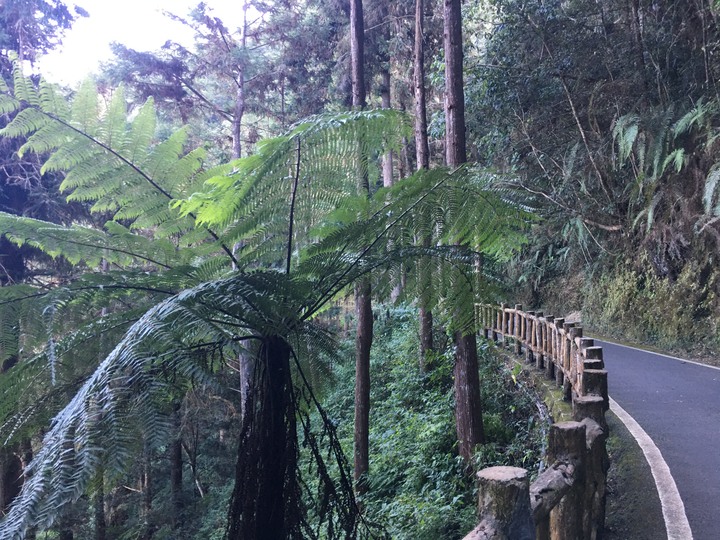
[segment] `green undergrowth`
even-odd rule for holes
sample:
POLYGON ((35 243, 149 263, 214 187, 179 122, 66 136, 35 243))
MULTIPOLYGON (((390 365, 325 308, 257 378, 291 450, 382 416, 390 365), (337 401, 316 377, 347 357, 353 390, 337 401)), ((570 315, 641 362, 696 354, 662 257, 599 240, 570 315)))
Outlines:
POLYGON ((638 270, 628 263, 617 266, 586 284, 586 293, 582 309, 584 323, 591 330, 611 337, 643 343, 667 350, 691 352, 702 355, 716 350, 720 341, 720 329, 714 316, 718 308, 717 290, 720 283, 720 274, 714 267, 691 261, 674 278, 657 276, 651 272, 638 270))
MULTIPOLYGON (((392 539, 454 539, 462 537, 476 525, 476 490, 472 473, 467 471, 457 454, 452 386, 453 358, 451 344, 445 340, 446 348, 431 357, 428 370, 424 373, 418 367, 418 333, 415 310, 395 309, 385 312, 375 323, 375 334, 371 362, 371 395, 369 492, 362 501, 370 520, 383 526, 392 539)), ((520 387, 503 361, 487 345, 480 344, 480 358, 485 430, 487 443, 479 448, 475 460, 477 469, 494 465, 512 465, 528 468, 533 475, 537 472, 544 434, 532 394, 520 387)), ((352 456, 352 438, 354 381, 353 342, 348 338, 345 355, 349 360, 336 368, 336 385, 325 401, 325 407, 336 424, 347 455, 352 456)))

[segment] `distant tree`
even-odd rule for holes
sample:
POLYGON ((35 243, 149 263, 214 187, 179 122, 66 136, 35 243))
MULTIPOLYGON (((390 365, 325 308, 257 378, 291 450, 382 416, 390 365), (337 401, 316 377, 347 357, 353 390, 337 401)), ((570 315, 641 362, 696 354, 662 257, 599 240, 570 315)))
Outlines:
POLYGON ((5 77, 10 73, 11 65, 7 55, 8 51, 15 51, 22 61, 34 62, 39 56, 48 52, 60 44, 64 32, 69 29, 78 16, 88 16, 87 12, 79 6, 74 6, 73 13, 68 7, 66 2, 58 0, 7 0, 0 5, 0 57, 2 61, 2 70, 5 77))
POLYGON ((186 16, 168 15, 193 29, 196 40, 191 48, 169 41, 158 52, 138 52, 116 43, 113 47, 115 57, 103 70, 104 84, 111 86, 123 82, 133 89, 140 102, 152 96, 169 118, 183 124, 192 123, 199 142, 215 139, 217 146, 215 159, 219 161, 251 153, 252 145, 261 137, 276 135, 303 117, 320 112, 328 101, 332 48, 327 45, 336 39, 335 22, 319 7, 312 2, 286 2, 270 3, 248 0, 237 6, 242 15, 240 28, 231 29, 205 5, 200 4, 186 16))

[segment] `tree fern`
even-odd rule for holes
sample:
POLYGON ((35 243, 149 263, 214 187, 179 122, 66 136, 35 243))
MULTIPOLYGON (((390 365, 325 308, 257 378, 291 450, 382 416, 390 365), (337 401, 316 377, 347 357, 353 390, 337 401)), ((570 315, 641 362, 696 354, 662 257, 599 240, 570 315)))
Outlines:
MULTIPOLYGON (((58 379, 65 389, 80 388, 55 418, 29 471, 31 475, 0 529, 0 539, 20 536, 32 525, 47 527, 63 506, 84 495, 98 466, 109 472, 125 468, 143 440, 152 447, 162 444, 167 431, 162 397, 169 384, 212 384, 218 365, 208 361, 208 350, 237 355, 243 341, 255 341, 295 355, 314 348, 332 349, 332 343, 311 322, 324 306, 359 278, 373 271, 378 280, 404 266, 416 275, 413 265, 432 265, 439 285, 431 295, 420 279, 415 292, 430 297, 429 306, 458 314, 458 302, 472 305, 476 256, 501 257, 523 244, 522 230, 530 217, 526 210, 513 204, 494 185, 491 173, 470 168, 422 172, 371 198, 357 196, 355 173, 373 169, 373 157, 398 146, 408 127, 406 117, 393 111, 366 111, 314 117, 281 136, 258 145, 258 154, 204 171, 201 151, 183 152, 187 134, 181 130, 156 143, 151 102, 130 116, 120 91, 104 107, 91 86, 84 86, 69 103, 44 81, 37 89, 16 70, 14 91, 3 89, 0 106, 16 115, 0 135, 29 137, 23 151, 50 152, 44 169, 67 171, 63 187, 73 199, 92 203, 95 210, 113 215, 102 231, 77 224, 68 228, 0 213, 0 220, 12 241, 31 244, 78 265, 78 274, 68 281, 37 288, 5 288, 0 293, 0 322, 19 331, 49 305, 55 310, 49 324, 40 325, 25 355, 25 363, 6 381, 26 380, 27 396, 57 396, 63 393, 42 388, 52 364, 46 344, 51 335, 59 358, 69 358, 94 336, 127 330, 100 364, 95 365, 99 349, 68 362, 58 379), (218 255, 223 251, 238 264, 234 273, 218 255), (111 266, 106 272, 92 271, 103 261, 111 266), (427 237, 431 245, 416 245, 427 237), (238 246, 234 255, 227 246, 238 246)), ((11 435, 36 413, 23 399, 0 412, 11 435)), ((281 390, 313 396, 299 363, 293 385, 284 382, 281 390)), ((248 456, 264 451, 246 438, 248 456)), ((472 320, 453 320, 453 327, 468 329, 472 320)), ((355 528, 354 507, 342 518, 355 528)), ((294 421, 286 410, 282 421, 294 421)))

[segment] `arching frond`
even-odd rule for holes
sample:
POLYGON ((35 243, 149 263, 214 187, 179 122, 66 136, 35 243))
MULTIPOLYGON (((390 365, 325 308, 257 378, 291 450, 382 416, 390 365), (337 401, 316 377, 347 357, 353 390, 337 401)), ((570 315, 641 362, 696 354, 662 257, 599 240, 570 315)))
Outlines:
POLYGON ((73 399, 56 417, 28 471, 31 475, 0 528, 0 539, 18 538, 33 524, 44 528, 51 523, 62 506, 80 497, 86 490, 96 468, 101 465, 110 470, 126 467, 140 439, 154 447, 163 442, 168 429, 161 411, 168 373, 192 381, 206 383, 211 371, 197 351, 220 344, 229 346, 252 330, 281 332, 291 340, 303 333, 303 326, 293 314, 292 306, 305 299, 307 290, 280 273, 259 272, 206 283, 182 292, 156 304, 131 326, 123 338, 83 385, 73 399))
POLYGON ((307 234, 346 199, 358 193, 357 176, 366 173, 373 162, 366 156, 375 156, 399 146, 408 129, 407 117, 396 111, 382 110, 323 115, 310 118, 284 135, 258 143, 256 154, 236 161, 218 170, 206 181, 206 190, 194 194, 179 205, 185 215, 197 215, 198 223, 213 226, 228 227, 225 236, 228 242, 241 242, 250 260, 281 264, 284 260, 288 245, 288 232, 293 231, 292 244, 295 252, 313 239, 307 234), (294 222, 303 225, 291 229, 290 224, 291 208, 294 222))
POLYGON ((86 82, 69 102, 53 85, 41 80, 37 88, 15 66, 15 87, 2 89, 2 107, 15 115, 0 132, 0 136, 27 138, 19 153, 32 152, 47 156, 41 172, 58 171, 66 174, 60 189, 67 192, 69 200, 92 203, 91 211, 111 214, 114 220, 128 224, 131 231, 142 230, 148 238, 172 240, 177 245, 186 246, 200 242, 214 244, 216 251, 231 252, 214 233, 196 228, 191 217, 181 215, 169 205, 173 200, 186 198, 199 189, 207 177, 202 170, 204 151, 199 148, 186 153, 187 133, 183 128, 158 143, 155 136, 156 120, 153 101, 149 100, 136 111, 128 111, 124 92, 120 89, 115 91, 105 107, 92 82, 86 82))

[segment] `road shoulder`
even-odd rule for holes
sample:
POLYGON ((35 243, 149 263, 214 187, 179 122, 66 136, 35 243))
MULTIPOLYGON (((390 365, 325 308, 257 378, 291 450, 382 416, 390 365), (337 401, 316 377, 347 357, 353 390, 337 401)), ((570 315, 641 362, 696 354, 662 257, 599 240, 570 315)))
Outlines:
POLYGON ((607 446, 610 459, 610 468, 608 474, 605 540, 657 540, 667 537, 660 500, 650 468, 641 449, 634 438, 615 414, 608 412, 606 418, 610 431, 610 435, 607 446))

